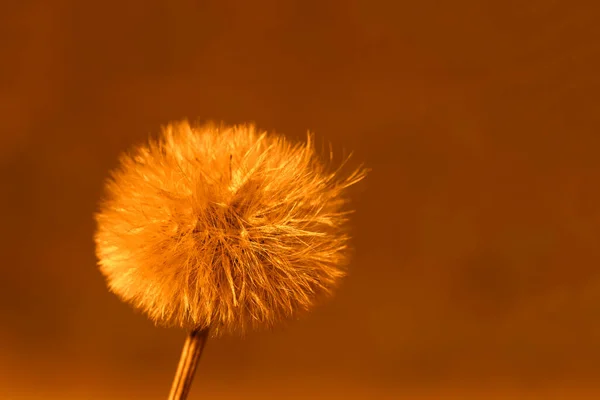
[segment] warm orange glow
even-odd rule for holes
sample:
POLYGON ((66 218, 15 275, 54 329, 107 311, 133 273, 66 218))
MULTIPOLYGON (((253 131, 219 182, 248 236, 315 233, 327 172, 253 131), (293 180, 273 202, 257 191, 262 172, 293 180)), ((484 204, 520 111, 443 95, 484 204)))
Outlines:
POLYGON ((351 164, 362 162, 372 170, 365 181, 348 189, 352 200, 351 245, 355 250, 335 296, 302 317, 265 332, 208 340, 189 399, 387 400, 600 399, 600 40, 600 2, 589 0, 480 1, 321 0, 317 1, 145 0, 5 0, 0 7, 0 255, 0 400, 166 400, 185 336, 183 329, 162 329, 108 291, 95 254, 95 219, 108 171, 118 168, 118 154, 143 143, 164 123, 188 117, 236 124, 251 121, 268 132, 277 131, 293 141, 304 141, 307 129, 316 133, 316 149, 329 140, 341 161, 345 150, 354 152, 351 164))

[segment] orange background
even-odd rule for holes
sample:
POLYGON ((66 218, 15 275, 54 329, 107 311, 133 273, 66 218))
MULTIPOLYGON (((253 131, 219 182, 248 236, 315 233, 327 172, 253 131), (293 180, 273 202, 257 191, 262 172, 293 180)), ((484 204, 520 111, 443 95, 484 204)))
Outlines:
POLYGON ((166 399, 185 333, 159 328, 111 295, 95 265, 92 217, 109 169, 116 165, 118 154, 168 121, 185 117, 240 122, 253 120, 262 128, 301 138, 308 128, 339 150, 351 150, 374 171, 354 193, 355 257, 350 275, 334 300, 274 333, 209 341, 190 398, 207 399, 600 398, 600 280, 599 263, 600 27, 596 2, 548 1, 323 1, 118 1, 40 0, 7 2, 1 6, 0 157, 2 227, 0 231, 0 399, 166 399))

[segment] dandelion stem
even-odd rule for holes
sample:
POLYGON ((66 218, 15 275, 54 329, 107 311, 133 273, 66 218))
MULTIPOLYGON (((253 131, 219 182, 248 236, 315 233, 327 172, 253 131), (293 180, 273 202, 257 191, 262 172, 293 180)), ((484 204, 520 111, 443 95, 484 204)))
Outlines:
POLYGON ((186 400, 194 378, 196 368, 201 357, 208 334, 209 328, 204 329, 196 329, 191 331, 187 337, 181 354, 178 367, 176 372, 168 399, 171 400, 186 400))

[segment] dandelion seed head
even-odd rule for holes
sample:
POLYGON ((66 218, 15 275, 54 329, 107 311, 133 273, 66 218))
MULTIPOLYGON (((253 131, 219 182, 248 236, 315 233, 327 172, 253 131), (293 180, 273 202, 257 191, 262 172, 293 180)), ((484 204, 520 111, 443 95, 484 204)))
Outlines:
POLYGON ((259 131, 251 124, 232 126, 209 124, 193 126, 185 121, 170 124, 163 128, 160 136, 122 156, 106 185, 105 195, 96 216, 97 228, 95 239, 99 267, 112 291, 125 301, 142 310, 159 325, 198 328, 210 327, 215 335, 263 328, 312 308, 320 298, 332 293, 345 273, 349 257, 347 228, 348 216, 346 189, 363 178, 366 172, 361 167, 343 175, 318 157, 310 134, 306 143, 293 143, 282 136, 259 131))

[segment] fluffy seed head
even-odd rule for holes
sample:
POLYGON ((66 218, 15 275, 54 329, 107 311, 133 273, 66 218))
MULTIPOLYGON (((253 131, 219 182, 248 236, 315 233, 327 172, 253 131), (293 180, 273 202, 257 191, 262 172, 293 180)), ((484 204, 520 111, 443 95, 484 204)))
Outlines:
POLYGON ((100 268, 113 292, 142 310, 158 324, 192 328, 210 327, 216 335, 271 325, 281 319, 311 308, 322 295, 331 293, 344 273, 348 257, 347 215, 345 189, 363 178, 366 171, 358 169, 341 178, 339 170, 332 170, 316 155, 310 134, 306 143, 293 144, 281 136, 257 131, 253 125, 228 126, 208 124, 192 127, 186 122, 177 122, 164 127, 160 137, 124 155, 106 185, 106 194, 97 214, 96 250, 100 268))

